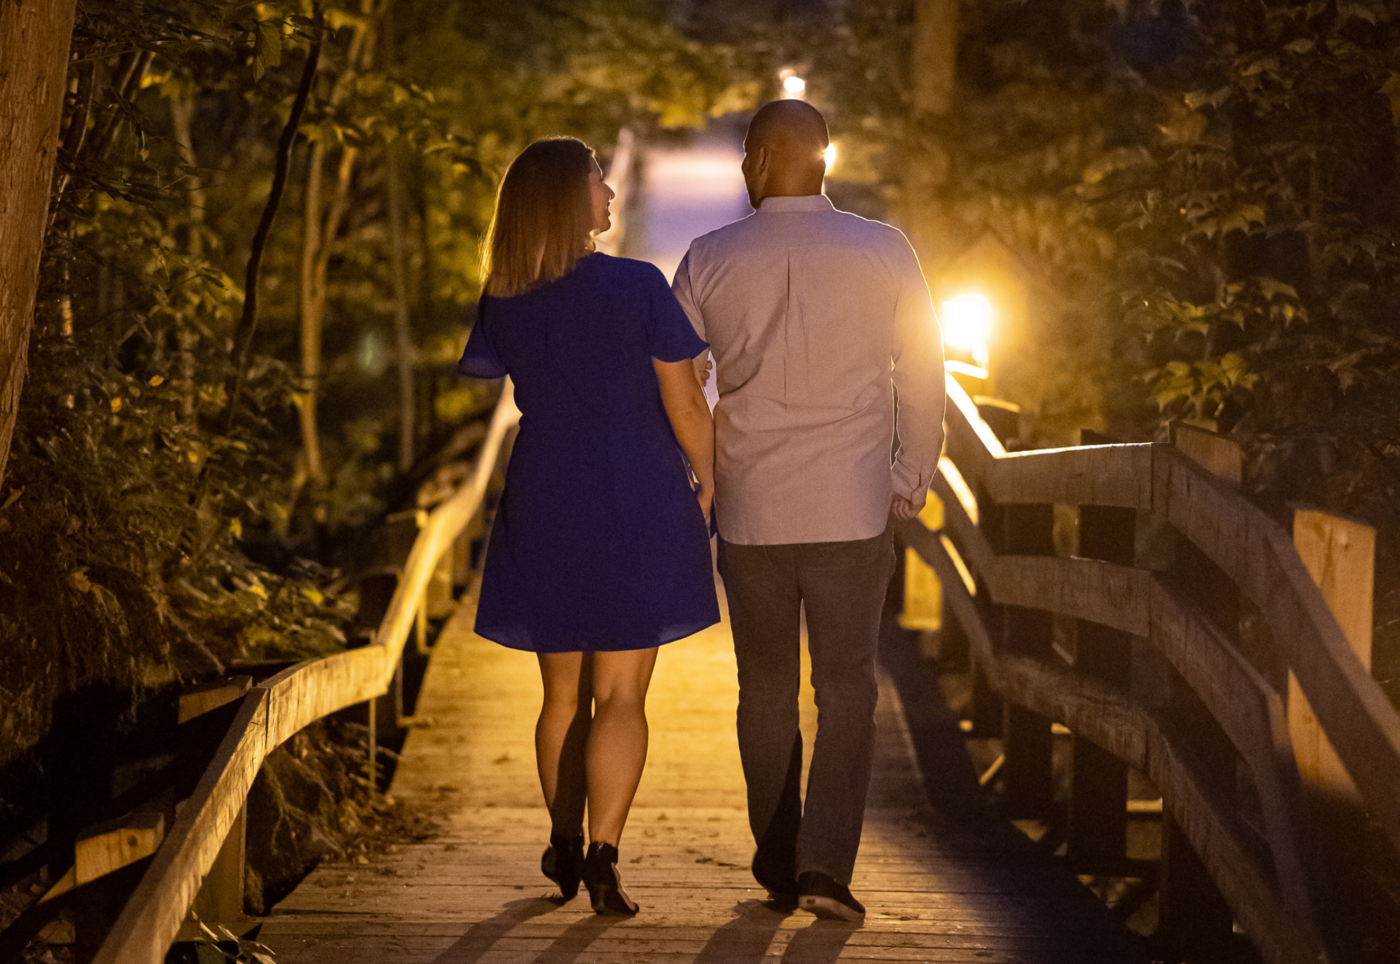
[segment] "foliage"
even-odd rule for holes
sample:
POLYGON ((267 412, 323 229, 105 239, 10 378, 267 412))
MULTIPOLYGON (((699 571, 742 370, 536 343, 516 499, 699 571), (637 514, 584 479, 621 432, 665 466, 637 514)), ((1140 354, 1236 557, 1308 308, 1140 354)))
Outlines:
POLYGON ((300 129, 286 201, 269 237, 259 288, 260 323, 242 390, 245 403, 227 434, 220 425, 249 240, 267 198, 274 150, 313 30, 311 0, 81 0, 30 366, 0 519, 6 553, 0 563, 1 764, 36 742, 61 696, 98 684, 129 693, 213 674, 235 663, 319 655, 343 646, 350 603, 331 592, 337 562, 370 523, 409 489, 395 468, 398 392, 391 367, 395 300, 385 199, 390 151, 396 151, 407 187, 408 291, 420 401, 419 450, 428 450, 491 404, 483 386, 459 385, 452 372, 480 282, 476 249, 504 163, 533 137, 558 131, 582 135, 607 152, 620 126, 688 125, 753 98, 736 49, 689 40, 667 21, 661 4, 637 0, 587 3, 396 0, 328 0, 321 75, 300 129), (318 503, 305 495, 297 429, 300 271, 308 146, 317 143, 333 168, 349 156, 344 217, 330 242, 321 392, 328 488, 318 503))
POLYGON ((1007 261, 1036 313, 1004 319, 1002 343, 992 345, 998 389, 1039 414, 1041 429, 1063 443, 1078 424, 1130 438, 1151 437, 1161 422, 1183 417, 1234 433, 1246 447, 1255 491, 1268 500, 1304 498, 1396 527, 1400 351, 1397 204, 1400 200, 1395 119, 1400 103, 1400 20, 1386 3, 1305 0, 1203 4, 1098 0, 962 5, 956 95, 948 115, 915 119, 910 112, 910 4, 890 0, 851 3, 814 70, 813 84, 845 131, 879 159, 878 176, 893 209, 925 243, 920 253, 936 279, 977 275, 976 257, 993 248, 1007 261))

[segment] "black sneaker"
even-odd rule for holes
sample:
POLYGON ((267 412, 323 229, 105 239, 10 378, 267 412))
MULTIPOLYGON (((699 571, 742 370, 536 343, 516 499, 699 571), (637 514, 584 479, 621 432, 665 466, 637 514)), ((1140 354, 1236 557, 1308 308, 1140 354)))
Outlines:
POLYGON ((755 880, 768 891, 769 898, 764 903, 767 908, 779 913, 788 914, 797 909, 798 889, 795 871, 791 861, 775 860, 769 855, 760 852, 755 854, 751 867, 755 880))
POLYGON ((810 870, 798 876, 798 907, 822 919, 859 923, 864 921, 865 909, 854 897, 846 886, 825 873, 810 870))

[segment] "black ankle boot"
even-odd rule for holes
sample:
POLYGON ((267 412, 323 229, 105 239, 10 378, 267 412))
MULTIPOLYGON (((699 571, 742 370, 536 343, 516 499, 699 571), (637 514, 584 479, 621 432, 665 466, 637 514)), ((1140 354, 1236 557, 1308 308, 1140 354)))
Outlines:
POLYGON ((541 868, 543 874, 557 884, 563 900, 569 900, 576 896, 583 873, 584 861, 584 838, 582 834, 574 835, 563 835, 551 833, 549 846, 542 855, 541 868))
POLYGON ((595 913, 602 915, 631 917, 636 915, 640 908, 622 889, 620 874, 617 868, 618 850, 614 845, 596 842, 591 843, 583 862, 582 879, 588 890, 595 913))

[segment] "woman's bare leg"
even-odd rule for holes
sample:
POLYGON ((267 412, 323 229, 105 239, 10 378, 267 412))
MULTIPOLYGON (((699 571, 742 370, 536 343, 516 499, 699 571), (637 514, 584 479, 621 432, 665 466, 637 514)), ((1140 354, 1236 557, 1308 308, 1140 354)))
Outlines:
POLYGON ((657 653, 656 648, 641 650, 593 653, 592 691, 594 711, 587 749, 587 777, 589 836, 592 841, 617 845, 642 773, 647 754, 648 728, 645 713, 645 700, 657 653))
POLYGON ((537 762, 541 786, 551 817, 553 833, 563 835, 581 834, 588 787, 586 761, 592 706, 593 653, 538 653, 544 688, 544 698, 535 733, 537 762))

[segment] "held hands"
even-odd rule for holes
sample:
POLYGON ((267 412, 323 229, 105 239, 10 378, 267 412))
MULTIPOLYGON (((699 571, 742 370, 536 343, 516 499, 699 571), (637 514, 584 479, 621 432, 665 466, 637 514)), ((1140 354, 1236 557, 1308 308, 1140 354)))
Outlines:
POLYGON ((702 389, 707 385, 712 373, 714 365, 713 356, 707 351, 693 361, 697 377, 702 389))
POLYGON ((896 495, 892 498, 891 513, 896 519, 907 520, 917 518, 923 506, 901 496, 896 495))

